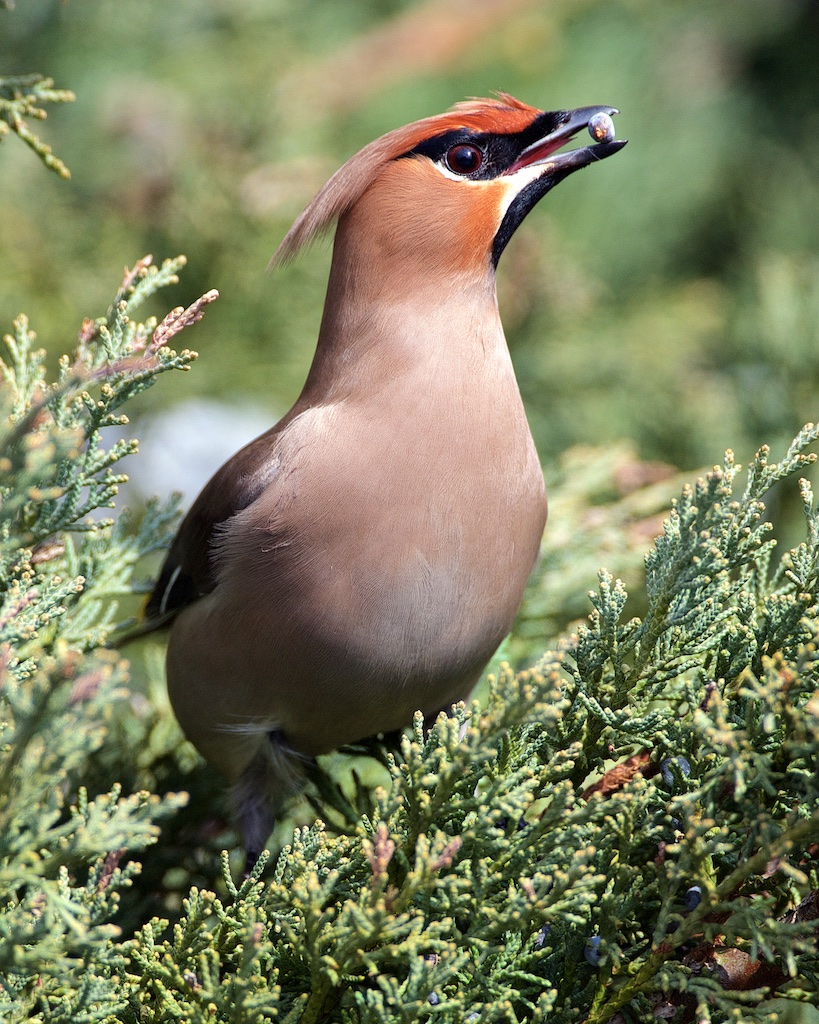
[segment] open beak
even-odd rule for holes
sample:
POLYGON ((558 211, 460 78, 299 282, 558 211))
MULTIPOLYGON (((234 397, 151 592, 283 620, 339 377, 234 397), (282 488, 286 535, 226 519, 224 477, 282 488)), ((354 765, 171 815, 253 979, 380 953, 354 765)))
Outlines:
POLYGON ((557 175, 561 178, 575 170, 582 168, 597 160, 604 159, 626 146, 626 140, 603 141, 578 149, 552 155, 581 131, 587 128, 592 118, 599 114, 612 116, 620 112, 615 108, 604 106, 590 106, 563 112, 557 116, 559 120, 556 128, 524 149, 505 173, 511 174, 525 167, 536 166, 543 168, 543 175, 557 175))

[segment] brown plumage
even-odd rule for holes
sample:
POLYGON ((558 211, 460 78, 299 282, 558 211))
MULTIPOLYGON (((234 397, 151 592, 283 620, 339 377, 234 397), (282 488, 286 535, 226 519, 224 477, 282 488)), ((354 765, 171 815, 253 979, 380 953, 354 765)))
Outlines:
POLYGON ((258 852, 284 799, 301 785, 302 761, 342 744, 407 725, 418 708, 428 717, 469 695, 486 663, 510 628, 538 550, 547 512, 543 481, 502 330, 495 293, 495 264, 514 229, 539 198, 570 172, 619 150, 622 141, 551 155, 605 107, 545 114, 503 94, 496 100, 474 100, 385 135, 356 154, 334 175, 292 226, 273 259, 282 262, 337 220, 333 260, 316 354, 301 396, 285 418, 226 463, 205 487, 181 525, 147 609, 158 622, 175 616, 168 645, 168 692, 182 727, 200 751, 232 780, 245 845, 258 852))

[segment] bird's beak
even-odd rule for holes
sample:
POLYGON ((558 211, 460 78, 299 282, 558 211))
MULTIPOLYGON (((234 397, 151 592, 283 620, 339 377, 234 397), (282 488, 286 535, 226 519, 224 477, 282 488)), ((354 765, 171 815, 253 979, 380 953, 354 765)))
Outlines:
POLYGON ((574 171, 613 154, 626 145, 626 139, 599 143, 551 156, 579 132, 588 127, 590 120, 597 114, 614 115, 620 112, 615 108, 604 106, 589 106, 556 114, 557 123, 548 134, 526 147, 505 173, 512 174, 523 168, 535 166, 543 168, 542 176, 556 175, 561 178, 574 171))

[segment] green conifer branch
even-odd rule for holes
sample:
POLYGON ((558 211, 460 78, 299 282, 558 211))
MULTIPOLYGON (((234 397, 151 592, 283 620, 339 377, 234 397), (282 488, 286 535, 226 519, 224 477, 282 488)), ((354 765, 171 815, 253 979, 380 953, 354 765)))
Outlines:
POLYGON ((14 333, 5 337, 8 361, 0 361, 3 401, 8 414, 2 444, 2 468, 8 471, 7 486, 0 482, 0 545, 9 553, 0 570, 7 582, 6 613, 0 612, 0 623, 13 619, 33 640, 51 620, 76 604, 54 586, 70 587, 77 596, 88 588, 88 579, 95 594, 89 594, 70 640, 88 650, 102 642, 115 623, 115 605, 109 601, 103 610, 101 599, 110 596, 118 579, 124 592, 136 561, 159 544, 157 530, 168 530, 173 514, 173 505, 165 511, 152 510, 148 530, 129 535, 123 528, 113 533, 113 520, 88 518, 97 509, 112 508, 121 483, 128 479, 113 468, 137 450, 137 442, 120 439, 105 445, 105 428, 128 424, 118 409, 170 370, 188 368, 196 354, 186 350, 178 354, 166 344, 185 328, 196 322, 217 293, 208 293, 186 310, 175 310, 159 325, 152 318, 143 323, 131 319, 133 311, 157 290, 175 281, 185 259, 168 260, 156 268, 148 256, 126 271, 114 302, 105 317, 85 321, 74 355, 62 359, 57 383, 45 382, 44 353, 35 348, 36 337, 23 316, 15 320, 14 333), (43 585, 44 576, 31 567, 47 562, 52 580, 58 580, 61 568, 71 573, 71 583, 43 585), (23 584, 51 597, 49 602, 29 602, 20 591, 23 584))
POLYGON ((71 178, 70 171, 63 161, 53 153, 51 147, 40 139, 29 127, 28 119, 43 120, 48 116, 43 104, 72 102, 76 97, 72 91, 55 89, 53 80, 38 74, 0 77, 0 143, 9 132, 13 132, 36 153, 46 166, 65 179, 71 178))
POLYGON ((115 945, 119 932, 111 923, 140 869, 130 858, 158 839, 158 823, 176 814, 188 798, 171 792, 161 797, 137 790, 125 795, 110 775, 94 799, 83 785, 122 704, 129 701, 126 663, 113 653, 96 650, 117 623, 115 597, 131 591, 133 570, 143 555, 166 545, 176 520, 176 502, 150 505, 138 529, 121 520, 89 519, 89 513, 110 506, 123 477, 119 462, 136 451, 136 442, 105 443, 105 429, 128 422, 117 409, 170 369, 187 369, 195 354, 174 352, 166 343, 197 319, 216 293, 209 293, 186 310, 175 310, 162 324, 134 322, 129 314, 143 299, 174 278, 183 260, 169 261, 154 270, 146 258, 130 272, 107 316, 84 324, 75 352, 61 361, 58 381, 47 383, 44 356, 25 317, 19 317, 6 341, 7 358, 0 366, 0 743, 0 1014, 5 1019, 89 1020, 112 1021, 126 1003, 126 994, 111 987, 111 976, 126 963, 115 945))

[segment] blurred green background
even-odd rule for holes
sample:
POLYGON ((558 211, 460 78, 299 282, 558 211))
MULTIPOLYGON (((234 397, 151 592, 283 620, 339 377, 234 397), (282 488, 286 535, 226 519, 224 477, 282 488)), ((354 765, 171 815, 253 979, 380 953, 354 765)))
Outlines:
POLYGON ((149 251, 158 259, 184 251, 190 264, 169 302, 187 304, 206 289, 217 287, 222 297, 184 341, 202 354, 194 373, 166 380, 143 400, 143 414, 198 395, 260 408, 271 423, 295 398, 307 371, 320 319, 330 246, 316 245, 286 269, 267 273, 266 264, 292 219, 338 164, 372 138, 409 120, 443 110, 461 98, 502 89, 545 109, 604 103, 619 106, 618 136, 631 140, 623 154, 560 185, 528 218, 501 261, 500 294, 507 333, 539 450, 548 466, 570 445, 632 439, 640 455, 690 469, 717 461, 729 445, 743 462, 762 441, 782 444, 819 412, 819 11, 816 0, 425 0, 17 0, 16 10, 0 10, 0 75, 39 71, 77 93, 77 103, 53 109, 38 130, 74 172, 68 184, 49 172, 12 137, 0 146, 0 327, 24 309, 50 351, 68 350, 83 316, 101 314, 117 287, 121 268, 149 251))

